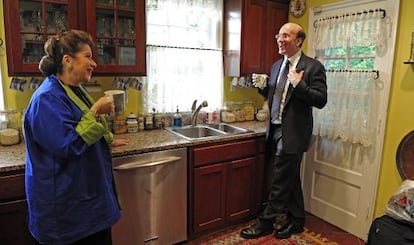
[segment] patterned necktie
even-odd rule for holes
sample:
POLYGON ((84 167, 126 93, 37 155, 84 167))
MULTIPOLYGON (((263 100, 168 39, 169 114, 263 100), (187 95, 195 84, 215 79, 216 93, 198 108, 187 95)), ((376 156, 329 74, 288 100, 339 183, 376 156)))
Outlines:
POLYGON ((287 77, 289 70, 289 60, 286 59, 285 63, 282 67, 280 74, 281 74, 277 83, 273 97, 271 112, 271 117, 272 121, 273 121, 277 120, 281 122, 281 114, 280 110, 281 106, 280 104, 282 99, 284 89, 287 81, 287 77))

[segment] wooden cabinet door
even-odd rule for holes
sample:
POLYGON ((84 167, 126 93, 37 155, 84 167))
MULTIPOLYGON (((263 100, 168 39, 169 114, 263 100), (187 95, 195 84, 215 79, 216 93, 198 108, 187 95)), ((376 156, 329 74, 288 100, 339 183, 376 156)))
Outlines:
POLYGON ((194 195, 193 226, 193 232, 196 233, 219 227, 225 223, 226 180, 226 164, 221 163, 195 168, 194 171, 194 195))
POLYGON ((224 71, 226 76, 248 76, 252 73, 269 73, 271 65, 279 56, 277 48, 276 41, 274 37, 281 25, 288 21, 288 3, 285 1, 278 2, 267 0, 224 0, 224 71))
POLYGON ((226 210, 227 222, 232 222, 243 218, 253 214, 255 210, 256 201, 255 197, 257 193, 256 187, 258 182, 256 178, 256 166, 254 157, 252 157, 234 161, 227 165, 229 168, 227 180, 226 203, 226 210))
POLYGON ((279 53, 275 36, 279 31, 282 25, 288 22, 288 8, 287 4, 270 1, 268 1, 267 6, 267 15, 266 13, 267 18, 266 33, 264 37, 265 47, 264 55, 265 59, 264 70, 266 74, 270 74, 271 67, 274 62, 282 57, 279 53))
POLYGON ((266 50, 266 39, 265 41, 266 33, 266 23, 267 15, 266 17, 267 0, 245 0, 245 6, 242 12, 243 18, 242 22, 241 47, 241 75, 248 75, 252 73, 260 73, 264 70, 265 62, 265 58, 264 54, 266 50))
POLYGON ((224 74, 227 76, 240 76, 254 72, 258 72, 261 71, 264 65, 264 37, 266 29, 266 0, 224 0, 224 50, 224 74))
POLYGON ((27 205, 26 200, 19 200, 15 201, 0 203, 0 244, 13 244, 24 245, 35 244, 34 240, 29 233, 26 220, 27 216, 27 205))
POLYGON ((146 49, 145 4, 145 0, 106 1, 88 1, 82 0, 86 3, 85 13, 80 16, 79 24, 91 34, 96 44, 93 50, 95 59, 98 65, 94 71, 94 75, 109 76, 130 75, 146 75, 146 57, 145 53, 146 49))
POLYGON ((77 27, 77 1, 71 0, 50 1, 40 0, 3 0, 3 11, 4 17, 7 54, 8 72, 9 76, 28 75, 39 76, 40 72, 38 66, 40 60, 44 54, 44 44, 49 36, 65 30, 77 27))

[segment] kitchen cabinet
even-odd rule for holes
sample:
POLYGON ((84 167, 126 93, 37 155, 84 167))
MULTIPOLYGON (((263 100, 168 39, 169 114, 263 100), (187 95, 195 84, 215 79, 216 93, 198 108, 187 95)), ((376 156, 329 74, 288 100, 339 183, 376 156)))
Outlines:
POLYGON ((258 164, 256 157, 256 139, 251 139, 220 144, 190 147, 189 152, 190 168, 192 172, 190 176, 190 211, 189 230, 190 236, 196 235, 202 232, 209 231, 231 224, 234 224, 243 219, 253 216, 257 212, 258 193, 262 186, 257 184, 261 181, 258 177, 258 164))
POLYGON ((146 47, 145 10, 145 0, 104 0, 92 1, 84 0, 86 5, 85 12, 80 14, 80 23, 87 25, 81 29, 86 29, 92 36, 96 43, 93 56, 97 58, 98 67, 94 70, 94 74, 99 75, 117 76, 124 75, 146 75, 146 56, 145 51, 146 47))
POLYGON ((63 30, 77 28, 77 1, 45 1, 23 0, 16 1, 3 0, 3 9, 5 28, 5 32, 7 55, 8 70, 9 76, 26 75, 39 75, 38 63, 44 54, 44 44, 49 36, 63 30))
POLYGON ((145 75, 146 70, 145 47, 145 0, 99 0, 95 1, 79 0, 25 0, 13 1, 3 0, 8 69, 9 76, 39 76, 38 64, 44 53, 43 46, 48 37, 69 29, 81 29, 90 33, 96 44, 93 50, 93 55, 99 66, 94 71, 94 75, 106 76, 121 75, 145 75))
POLYGON ((24 172, 19 172, 17 173, 9 174, 6 176, 0 176, 0 244, 35 244, 34 240, 29 233, 27 226, 27 203, 25 198, 24 181, 24 172))
POLYGON ((253 0, 224 0, 224 72, 226 76, 250 76, 251 73, 264 73, 269 74, 271 66, 276 60, 280 58, 275 37, 282 25, 288 21, 288 9, 289 1, 253 0))

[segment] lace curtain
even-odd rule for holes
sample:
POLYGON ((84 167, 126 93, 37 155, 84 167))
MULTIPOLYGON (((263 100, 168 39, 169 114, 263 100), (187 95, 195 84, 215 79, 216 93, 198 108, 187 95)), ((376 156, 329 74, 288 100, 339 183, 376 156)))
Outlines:
MULTIPOLYGON (((377 125, 376 126, 378 112, 379 98, 378 94, 380 87, 381 81, 373 78, 375 73, 355 70, 349 70, 327 71, 328 101, 327 105, 321 110, 314 110, 314 134, 332 140, 339 140, 343 142, 359 144, 368 147, 375 144, 377 125)), ((375 46, 376 56, 384 55, 386 48, 386 37, 387 33, 386 22, 382 16, 382 12, 376 11, 358 15, 356 14, 317 20, 315 23, 315 50, 324 50, 326 55, 332 48, 341 47, 345 47, 349 49, 355 46, 375 46)))
POLYGON ((314 110, 314 117, 315 123, 314 130, 314 134, 333 140, 338 139, 344 142, 354 143, 358 143, 368 147, 375 143, 376 125, 379 100, 378 92, 381 86, 381 81, 373 77, 375 73, 352 71, 348 72, 344 71, 335 71, 331 72, 327 72, 328 103, 323 110, 314 110))
POLYGON ((160 112, 174 112, 178 106, 181 111, 189 111, 194 99, 200 101, 207 100, 210 108, 215 109, 221 107, 222 101, 223 74, 221 38, 222 34, 222 0, 185 0, 181 1, 161 0, 147 0, 147 76, 143 91, 143 101, 144 107, 148 112, 154 108, 160 112))
POLYGON ((387 36, 389 32, 389 17, 383 17, 384 12, 370 10, 357 14, 355 13, 319 19, 314 22, 315 34, 315 50, 321 50, 338 47, 370 46, 376 46, 376 51, 378 56, 383 56, 387 48, 387 36))

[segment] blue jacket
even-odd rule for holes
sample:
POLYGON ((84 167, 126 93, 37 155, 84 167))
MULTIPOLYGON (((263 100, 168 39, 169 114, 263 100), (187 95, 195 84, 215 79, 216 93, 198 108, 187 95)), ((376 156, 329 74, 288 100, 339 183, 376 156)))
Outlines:
MULTIPOLYGON (((29 213, 28 222, 30 232, 39 242, 47 244, 68 244, 102 230, 109 228, 120 219, 120 213, 114 187, 114 181, 112 171, 112 159, 110 146, 113 136, 108 129, 104 119, 100 122, 95 119, 84 102, 77 97, 70 88, 61 83, 55 76, 51 75, 44 80, 40 87, 36 90, 31 99, 24 118, 24 131, 26 146, 26 192, 29 213)), ((87 98, 93 103, 91 97, 83 90, 87 98)))

